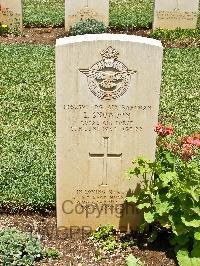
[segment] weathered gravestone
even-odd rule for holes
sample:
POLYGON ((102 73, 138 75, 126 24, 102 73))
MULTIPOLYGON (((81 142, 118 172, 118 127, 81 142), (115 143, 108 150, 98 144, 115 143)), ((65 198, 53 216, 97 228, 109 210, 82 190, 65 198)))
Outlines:
POLYGON ((109 22, 109 0, 75 0, 77 1, 71 0, 65 0, 65 26, 66 32, 72 26, 76 23, 82 20, 89 19, 87 18, 94 19, 95 19, 102 22, 107 26, 109 22))
POLYGON ((172 30, 177 28, 188 29, 195 29, 197 25, 198 14, 199 0, 155 0, 154 15, 154 19, 153 28, 172 29, 172 30))
POLYGON ((154 127, 157 122, 161 76, 163 48, 160 42, 156 40, 134 36, 103 34, 101 35, 89 35, 66 38, 57 40, 56 50, 57 110, 57 211, 58 227, 87 226, 94 228, 101 224, 113 224, 123 230, 134 228, 139 223, 140 217, 133 206, 126 205, 124 198, 138 189, 138 180, 129 181, 125 177, 125 173, 131 165, 132 160, 138 156, 144 156, 149 159, 153 159, 155 154, 156 138, 154 127))
POLYGON ((15 30, 18 31, 22 31, 22 5, 21 0, 0 0, 0 23, 6 25, 10 28, 11 31, 15 30))

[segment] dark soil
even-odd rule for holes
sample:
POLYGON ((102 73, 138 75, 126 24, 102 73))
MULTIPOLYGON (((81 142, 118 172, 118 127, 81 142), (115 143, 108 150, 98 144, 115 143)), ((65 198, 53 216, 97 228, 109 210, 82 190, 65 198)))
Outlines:
MULTIPOLYGON (((53 260, 51 259, 36 263, 37 266, 45 265, 50 266, 56 265, 63 266, 94 266, 98 265, 103 266, 108 265, 117 266, 121 266, 125 265, 125 259, 130 253, 139 258, 145 263, 145 266, 155 265, 156 266, 176 266, 175 257, 172 249, 167 241, 166 237, 162 237, 153 244, 149 245, 145 239, 139 239, 132 235, 127 236, 129 240, 132 239, 135 244, 125 250, 119 248, 112 254, 101 253, 101 260, 97 260, 98 249, 90 239, 88 233, 77 230, 66 231, 62 233, 56 230, 56 219, 55 214, 44 215, 36 214, 29 214, 17 214, 13 215, 5 214, 0 214, 0 230, 6 227, 14 227, 26 232, 30 232, 39 237, 44 247, 51 247, 56 249, 63 254, 61 259, 57 260, 53 260)), ((119 234, 119 238, 123 235, 119 234)))
MULTIPOLYGON (((69 35, 65 32, 64 28, 24 28, 23 34, 19 35, 20 36, 10 35, 0 36, 0 43, 9 44, 14 43, 25 44, 23 43, 36 44, 51 45, 55 45, 56 41, 56 39, 61 38, 69 35)), ((200 39, 195 39, 195 40, 191 38, 174 42, 166 41, 162 41, 164 47, 173 48, 199 47, 200 45, 200 39)), ((110 33, 117 34, 123 34, 136 35, 144 37, 149 37, 151 32, 151 29, 135 29, 127 31, 123 31, 112 29, 110 29, 110 33)))
POLYGON ((39 44, 48 45, 46 44, 54 45, 56 41, 56 39, 66 36, 66 34, 64 28, 24 28, 23 34, 19 35, 20 36, 10 35, 0 36, 0 43, 10 44, 12 43, 25 44, 23 43, 35 44, 39 44))
MULTIPOLYGON (((10 35, 0 36, 0 43, 4 43, 8 44, 13 43, 22 43, 41 44, 49 44, 53 45, 56 43, 56 39, 68 36, 68 34, 66 33, 64 28, 24 28, 23 34, 18 36, 12 35, 10 35)), ((128 32, 128 34, 133 34, 141 36, 148 37, 150 30, 149 30, 143 29, 145 30, 137 30, 133 32, 128 32)), ((114 31, 110 31, 110 33, 117 33, 122 34, 126 32, 121 31, 116 31, 112 30, 114 31)))

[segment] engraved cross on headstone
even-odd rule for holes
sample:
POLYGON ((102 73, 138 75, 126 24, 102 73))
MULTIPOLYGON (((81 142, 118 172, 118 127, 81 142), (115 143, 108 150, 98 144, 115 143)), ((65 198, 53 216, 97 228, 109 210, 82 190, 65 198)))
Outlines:
POLYGON ((112 158, 114 159, 118 158, 122 158, 122 153, 117 154, 113 153, 109 153, 108 146, 109 137, 104 137, 104 152, 102 153, 89 153, 90 158, 103 158, 103 174, 101 186, 107 186, 108 184, 108 175, 109 177, 108 170, 108 158, 112 158))

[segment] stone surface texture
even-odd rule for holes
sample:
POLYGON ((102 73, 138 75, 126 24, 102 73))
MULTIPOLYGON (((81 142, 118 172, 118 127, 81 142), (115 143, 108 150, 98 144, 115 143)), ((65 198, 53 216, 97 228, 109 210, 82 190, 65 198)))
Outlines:
POLYGON ((156 137, 154 130, 158 117, 162 63, 163 49, 160 41, 141 37, 124 35, 103 34, 99 35, 88 35, 65 38, 57 40, 56 49, 56 75, 57 97, 57 211, 58 227, 82 226, 88 226, 94 229, 101 224, 112 224, 124 231, 135 228, 140 223, 140 216, 133 205, 126 205, 125 197, 133 194, 139 187, 137 178, 130 181, 126 179, 126 173, 133 159, 139 156, 144 156, 149 159, 153 160, 155 155, 156 137))
POLYGON ((199 4, 199 0, 155 0, 154 15, 154 21, 153 26, 154 30, 157 28, 167 29, 171 29, 173 30, 177 28, 188 29, 195 29, 197 25, 198 13, 199 4))
POLYGON ((0 23, 6 25, 8 25, 11 30, 22 31, 22 26, 23 28, 22 21, 22 4, 21 0, 0 0, 0 23))
POLYGON ((91 19, 95 19, 104 23, 107 27, 109 23, 109 0, 65 0, 65 28, 67 32, 71 26, 80 21, 83 20, 90 18, 91 19))

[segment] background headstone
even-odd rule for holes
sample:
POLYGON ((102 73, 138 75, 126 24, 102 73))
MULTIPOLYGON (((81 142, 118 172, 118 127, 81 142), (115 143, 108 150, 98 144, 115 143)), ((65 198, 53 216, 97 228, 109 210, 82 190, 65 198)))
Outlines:
POLYGON ((144 156, 149 159, 154 159, 156 144, 156 135, 154 131, 158 116, 163 50, 160 41, 141 37, 122 35, 104 34, 100 35, 88 35, 65 38, 57 40, 56 49, 57 110, 57 211, 58 227, 81 226, 88 226, 95 228, 101 224, 113 224, 123 230, 134 227, 139 224, 140 217, 136 212, 133 205, 127 206, 124 199, 138 188, 138 180, 129 181, 125 177, 125 173, 131 165, 132 160, 138 156, 144 156))
POLYGON ((103 22, 107 27, 109 23, 109 0, 65 0, 65 26, 66 32, 72 26, 76 23, 82 20, 88 19, 88 18, 92 19, 96 19, 98 21, 103 22))
POLYGON ((154 15, 154 19, 153 28, 172 29, 172 30, 177 28, 188 29, 195 29, 197 25, 198 14, 199 0, 155 0, 154 15))
POLYGON ((21 0, 0 0, 0 23, 3 24, 8 25, 9 28, 13 31, 13 30, 22 31, 22 26, 23 28, 22 21, 22 5, 21 0))

